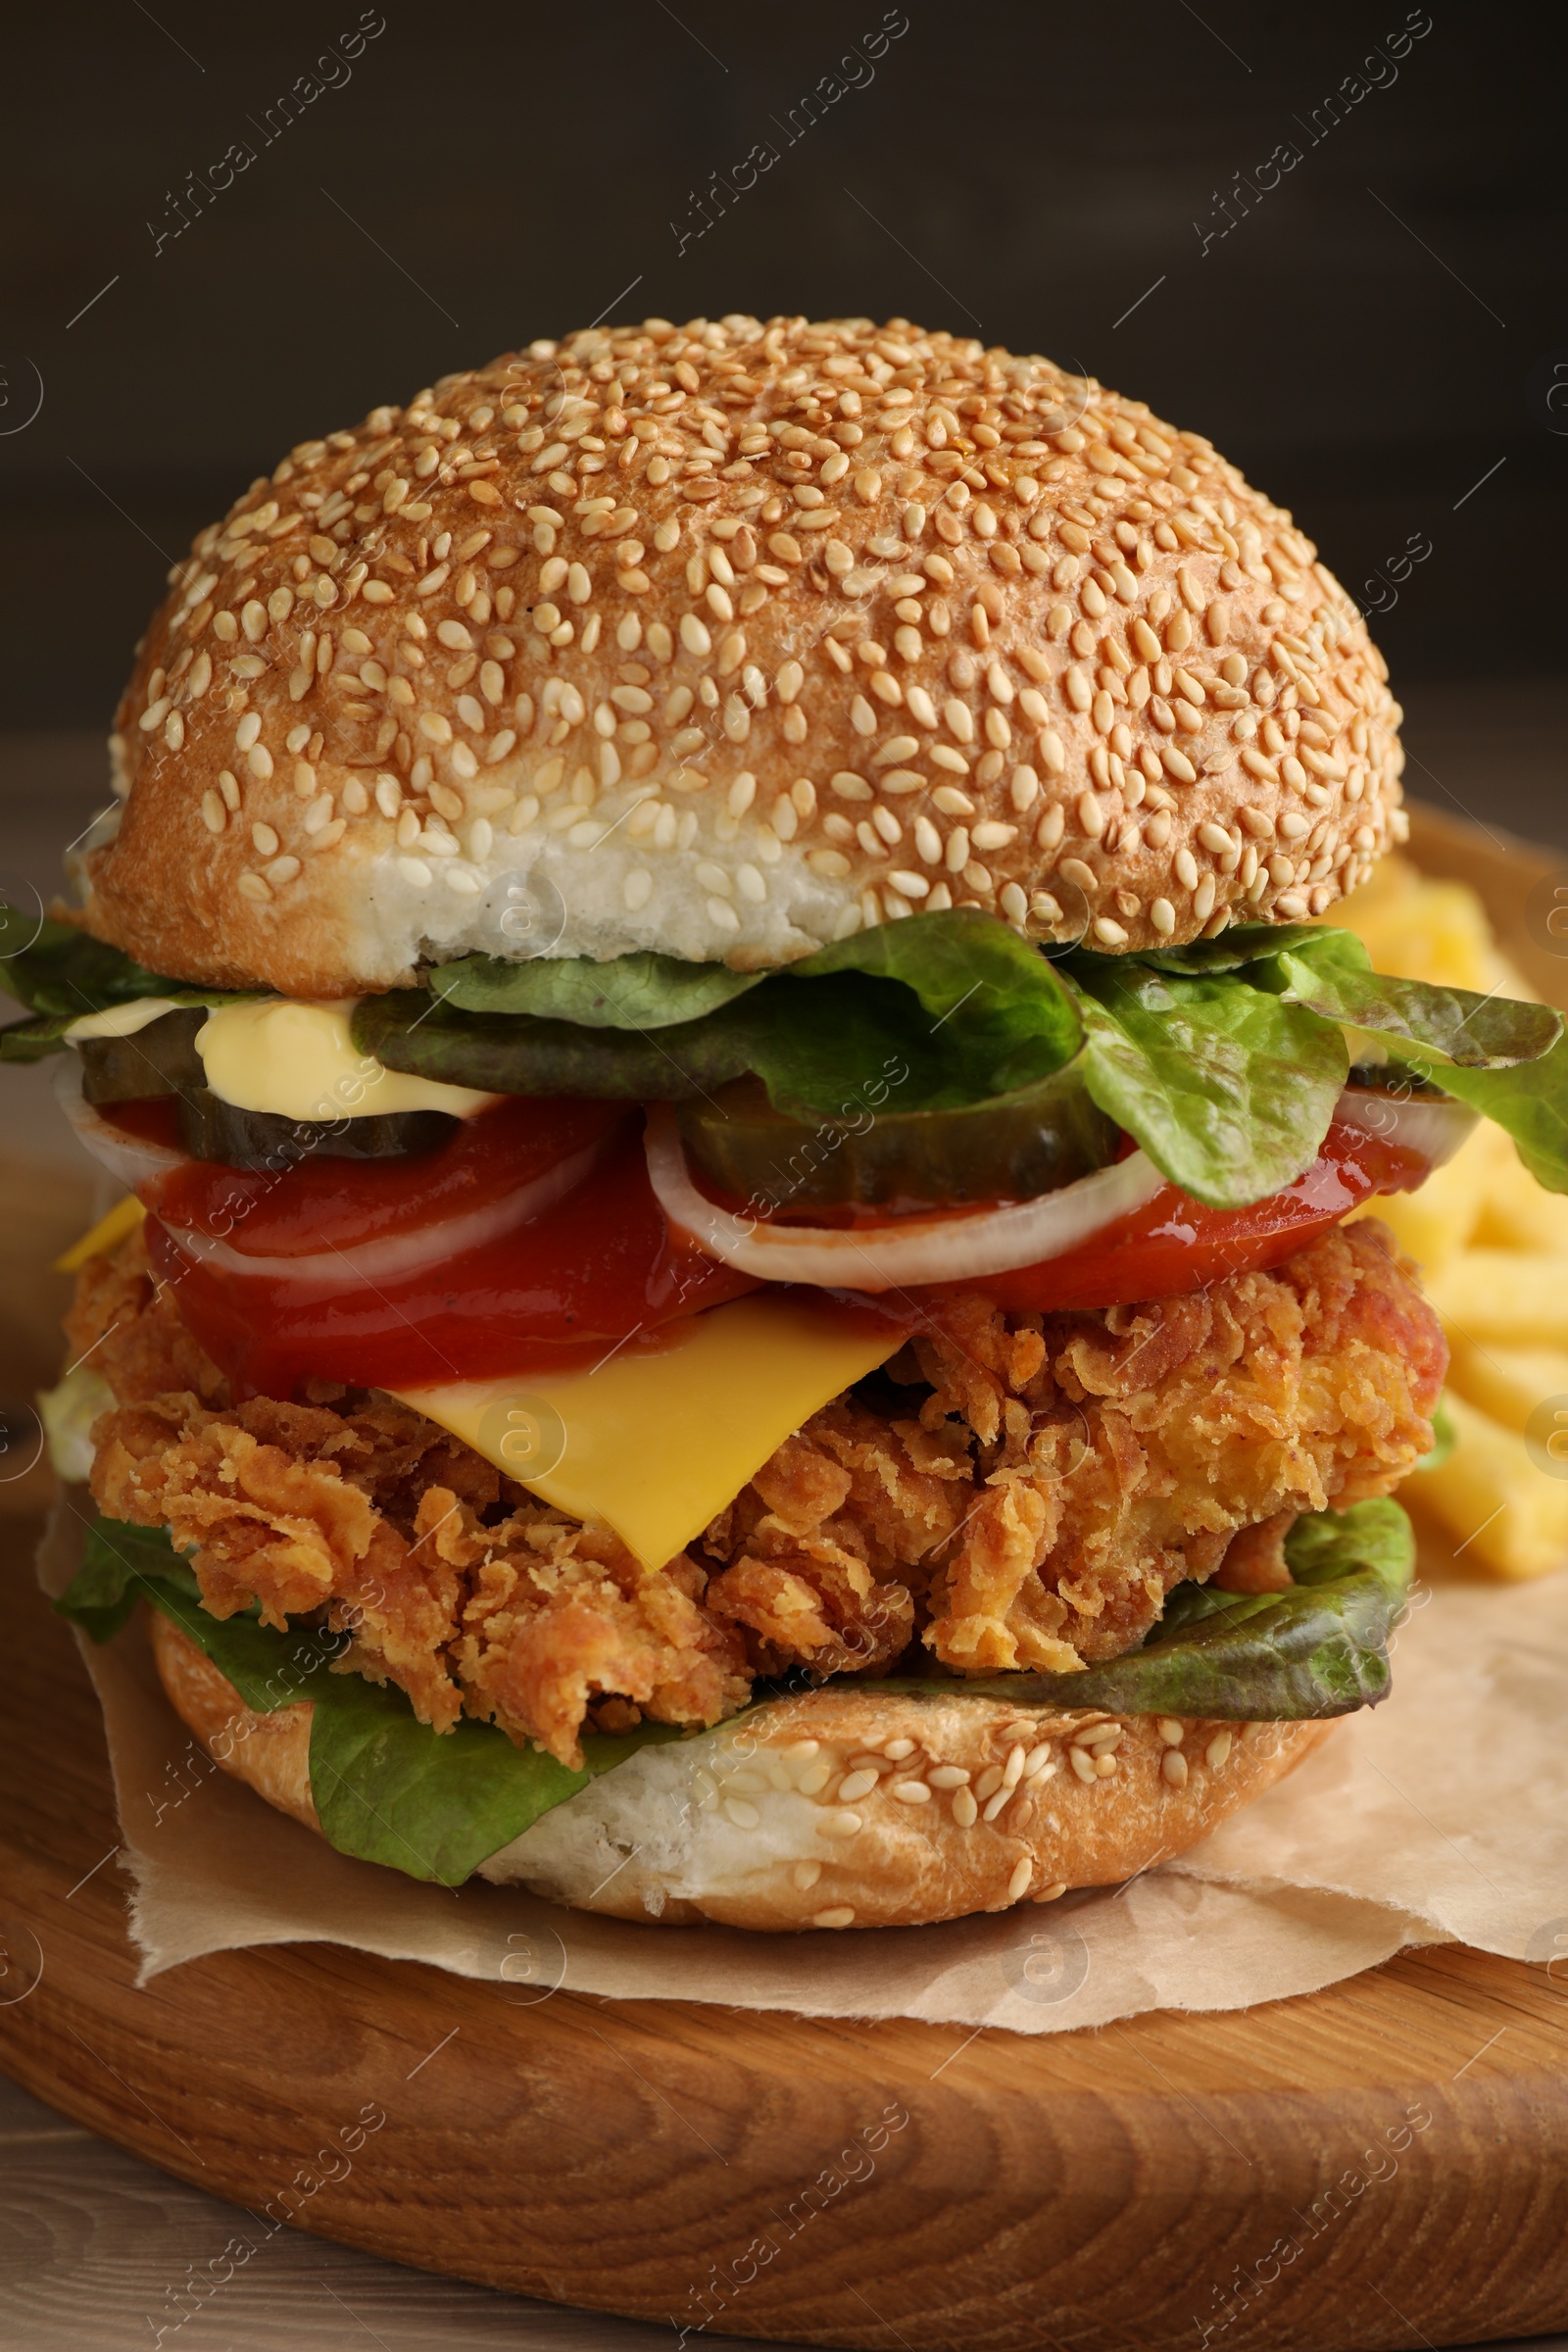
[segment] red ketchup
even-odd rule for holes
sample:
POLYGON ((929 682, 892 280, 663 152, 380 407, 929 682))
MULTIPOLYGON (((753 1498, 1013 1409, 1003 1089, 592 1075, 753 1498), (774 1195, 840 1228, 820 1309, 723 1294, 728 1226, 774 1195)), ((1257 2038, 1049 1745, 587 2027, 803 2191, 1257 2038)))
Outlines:
POLYGON ((1430 1171, 1426 1156, 1338 1120, 1331 1125, 1312 1167, 1272 1197, 1237 1209, 1209 1208, 1168 1182, 1146 1203, 1056 1258, 952 1286, 982 1291, 1012 1311, 1071 1310, 1123 1304, 1183 1295, 1230 1275, 1272 1266, 1303 1248, 1376 1195, 1416 1188, 1430 1171))
MULTIPOLYGON (((647 1180, 639 1109, 593 1101, 514 1099, 478 1115, 432 1152, 371 1163, 309 1156, 281 1170, 245 1171, 194 1160, 144 1187, 149 1253, 160 1274, 176 1287, 180 1316, 239 1395, 291 1396, 309 1378, 359 1386, 403 1387, 570 1368, 760 1285, 717 1263, 669 1230, 647 1180), (249 1274, 193 1259, 173 1234, 209 1235, 249 1255, 274 1257, 353 1249, 485 1206, 589 1148, 597 1153, 584 1179, 539 1216, 460 1253, 386 1279, 372 1279, 346 1268, 341 1283, 249 1274)), ((153 1107, 167 1114, 157 1141, 173 1140, 172 1105, 138 1105, 137 1130, 151 1134, 153 1107)))
MULTIPOLYGON (((193 1159, 142 1186, 149 1252, 160 1275, 175 1288, 180 1316, 240 1396, 294 1396, 308 1379, 394 1389, 579 1368, 620 1346, 656 1348, 671 1323, 767 1285, 710 1258, 667 1224, 647 1178, 640 1108, 593 1100, 514 1098, 479 1114, 433 1151, 369 1163, 308 1155, 276 1169, 246 1171, 193 1159), (529 1220, 413 1269, 377 1276, 346 1262, 339 1280, 331 1255, 392 1241, 484 1209, 581 1155, 586 1169, 568 1192, 529 1220), (214 1239, 245 1257, 312 1258, 304 1279, 199 1260, 175 1236, 214 1239)), ((1180 1295, 1219 1278, 1280 1262, 1377 1194, 1414 1188, 1428 1171, 1421 1155, 1336 1121, 1310 1170, 1270 1198, 1238 1210, 1209 1209, 1168 1183, 1145 1205, 1055 1258, 953 1285, 932 1284, 858 1301, 859 1309, 918 1323, 930 1294, 947 1287, 979 1290, 1013 1311, 1092 1308, 1180 1295)), ((122 1105, 106 1116, 150 1141, 177 1144, 175 1105, 165 1101, 122 1105)))

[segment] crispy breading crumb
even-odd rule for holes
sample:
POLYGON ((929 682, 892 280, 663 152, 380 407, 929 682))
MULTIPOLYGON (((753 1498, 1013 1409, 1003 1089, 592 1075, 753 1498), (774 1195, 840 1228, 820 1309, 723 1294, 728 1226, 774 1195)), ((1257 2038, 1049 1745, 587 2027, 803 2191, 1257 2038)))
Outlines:
POLYGON ((229 1401, 224 1385, 147 1276, 138 1236, 82 1269, 72 1319, 73 1343, 95 1353, 121 1402, 95 1426, 94 1496, 111 1516, 170 1528, 194 1559, 206 1605, 220 1617, 259 1599, 268 1623, 314 1611, 352 1634, 344 1668, 401 1686, 422 1720, 446 1729, 466 1711, 575 1765, 583 1726, 623 1729, 640 1718, 709 1726, 742 1706, 759 1672, 886 1673, 916 1640, 955 1671, 1068 1670, 1119 1654, 1143 1638, 1176 1582, 1210 1577, 1233 1550, 1232 1579, 1279 1576, 1279 1542, 1296 1514, 1391 1491, 1428 1445, 1446 1356, 1438 1322, 1379 1225, 1337 1228, 1279 1266, 1149 1305, 1047 1316, 1006 1313, 980 1292, 943 1292, 884 1381, 833 1400, 785 1443, 689 1550, 649 1576, 611 1530, 557 1513, 426 1418, 387 1397, 317 1386, 312 1402, 229 1401))

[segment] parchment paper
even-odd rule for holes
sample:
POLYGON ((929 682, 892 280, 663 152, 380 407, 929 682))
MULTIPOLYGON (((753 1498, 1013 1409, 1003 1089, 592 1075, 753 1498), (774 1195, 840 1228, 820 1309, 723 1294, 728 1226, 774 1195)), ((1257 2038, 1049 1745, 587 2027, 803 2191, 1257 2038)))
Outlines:
MULTIPOLYGON (((1116 1889, 1080 1892, 1055 1903, 931 1928, 767 1936, 717 1928, 672 1929, 595 1918, 478 1882, 455 1891, 421 1885, 337 1853, 213 1765, 167 1704, 139 1620, 102 1649, 77 1637, 103 1707, 133 1895, 131 1921, 146 1979, 207 1951, 283 1941, 326 1940, 506 1983, 514 2001, 538 2000, 560 1987, 616 1997, 668 1998, 860 2019, 894 2016, 1034 2033, 1096 2026, 1152 2009, 1223 2010, 1318 1989, 1415 1944, 1458 1940, 1506 1956, 1544 1961, 1568 1948, 1568 1574, 1519 1588, 1461 1583, 1439 1568, 1398 1635, 1393 1696, 1353 1717, 1297 1773, 1188 1854, 1116 1889)), ((60 1592, 76 1566, 83 1514, 79 1496, 58 1507, 38 1562, 45 1590, 60 1592)))

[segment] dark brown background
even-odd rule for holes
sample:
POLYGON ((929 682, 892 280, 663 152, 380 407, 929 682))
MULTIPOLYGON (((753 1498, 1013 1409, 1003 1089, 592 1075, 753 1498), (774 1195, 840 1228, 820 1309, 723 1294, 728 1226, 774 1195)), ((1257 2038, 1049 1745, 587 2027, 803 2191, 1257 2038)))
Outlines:
MULTIPOLYGON (((612 313, 893 312, 1056 356, 1207 433, 1299 519, 1354 593, 1416 532, 1433 550, 1375 626, 1409 712, 1410 787, 1431 801, 1568 847, 1562 758, 1561 574, 1568 410, 1547 405, 1553 365, 1568 362, 1561 124, 1548 10, 1431 0, 1432 30, 1316 145, 1311 114, 1407 16, 1404 3, 1263 10, 1236 0, 1141 0, 1068 10, 1055 0, 906 1, 909 30, 710 232, 676 251, 690 190, 742 158, 883 14, 883 0, 785 8, 696 0, 458 7, 383 0, 386 31, 270 146, 251 125, 359 15, 360 0, 217 10, 181 0, 90 0, 7 11, 0 89, 0 866, 51 890, 61 849, 104 796, 101 734, 170 560, 286 446, 504 348, 612 313), (170 194, 242 136, 261 150, 251 170, 154 258, 170 194), (1291 137, 1304 160, 1205 257, 1194 221, 1220 226, 1214 196, 1291 137)), ((0 2092, 0 2300, 8 2338, 38 2352, 140 2329, 170 2281, 227 2236, 225 2209, 95 2143, 16 2093, 0 2092)), ((652 2331, 530 2310, 298 2239, 224 2329, 188 2346, 488 2344, 651 2344, 652 2331)), ((0 1109, 7 1148, 64 1158, 70 1148, 39 1084, 9 1072, 0 1109)))
POLYGON ((270 146, 251 125, 359 15, 360 0, 217 12, 185 0, 89 2, 12 15, 0 176, 6 231, 0 335, 10 384, 0 420, 0 684, 12 727, 99 726, 170 558, 287 445, 518 342, 613 315, 863 311, 904 314, 1069 361, 1207 433, 1302 520, 1352 591, 1416 532, 1434 547, 1378 628, 1400 685, 1456 675, 1538 675, 1558 665, 1567 407, 1547 409, 1550 364, 1568 357, 1561 150, 1546 11, 1432 2, 1430 32, 1330 131, 1312 113, 1408 15, 1404 3, 1261 11, 1231 0, 1092 8, 999 0, 983 9, 907 0, 908 31, 710 231, 676 252, 690 190, 742 158, 883 14, 884 0, 762 9, 693 0, 495 8, 383 0, 386 30, 270 146), (238 137, 258 148, 256 163, 156 257, 147 221, 238 137), (1194 222, 1223 226, 1214 196, 1292 137, 1304 159, 1205 256, 1194 222))

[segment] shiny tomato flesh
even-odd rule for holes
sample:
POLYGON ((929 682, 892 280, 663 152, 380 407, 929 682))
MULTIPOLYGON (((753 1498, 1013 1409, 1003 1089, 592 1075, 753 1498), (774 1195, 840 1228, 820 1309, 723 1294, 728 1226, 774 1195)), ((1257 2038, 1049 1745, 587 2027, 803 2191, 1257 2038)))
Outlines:
POLYGON ((1279 1263, 1378 1194, 1415 1188, 1429 1171, 1425 1157, 1339 1121, 1332 1123, 1313 1165, 1290 1185, 1264 1200, 1238 1209, 1209 1208, 1168 1182, 1140 1209, 1116 1221, 1063 1256, 943 1288, 982 1291, 1010 1311, 1046 1311, 1103 1307, 1178 1296, 1231 1275, 1279 1263))
MULTIPOLYGON (((142 1192, 164 1222, 224 1240, 247 1255, 290 1255, 355 1247, 484 1207, 521 1189, 564 1159, 602 1143, 617 1129, 640 1130, 637 1111, 623 1102, 584 1099, 515 1100, 503 1102, 469 1120, 434 1149, 379 1160, 360 1161, 308 1152, 274 1169, 240 1170, 220 1163, 191 1159, 142 1192)), ((166 1100, 155 1106, 171 1117, 174 1107, 166 1100)))
MULTIPOLYGON (((668 1226, 649 1184, 637 1111, 604 1102, 516 1099, 478 1115, 435 1151, 378 1163, 308 1158, 282 1171, 242 1171, 195 1160, 143 1186, 149 1253, 160 1274, 176 1289, 180 1316, 240 1395, 293 1396, 309 1380, 393 1388, 577 1367, 621 1342, 645 1347, 667 1324, 765 1286, 710 1258, 668 1226), (174 1231, 206 1232, 254 1256, 303 1255, 415 1230, 484 1205, 591 1146, 598 1153, 583 1181, 545 1213, 465 1252, 375 1282, 349 1270, 336 1288, 192 1261, 174 1231)), ((1310 1170, 1269 1199, 1237 1210, 1209 1209, 1168 1183, 1144 1206, 1061 1256, 1006 1272, 879 1297, 878 1307, 917 1322, 937 1290, 977 1290, 1011 1311, 1084 1309, 1181 1295, 1227 1275, 1278 1263, 1378 1193, 1414 1188, 1428 1171, 1421 1156, 1336 1121, 1310 1170)), ((152 1115, 169 1104, 134 1105, 136 1130, 152 1136, 152 1115)))
POLYGON ((385 1162, 306 1160, 277 1175, 193 1162, 145 1187, 148 1251, 160 1274, 175 1288, 181 1318, 240 1395, 291 1396, 310 1378, 358 1386, 402 1387, 567 1367, 593 1360, 612 1345, 759 1288, 757 1281, 716 1263, 668 1228, 648 1184, 639 1114, 617 1104, 519 1100, 480 1114, 435 1152, 385 1162), (581 1184, 543 1214, 472 1250, 378 1282, 347 1271, 339 1288, 245 1274, 193 1261, 164 1223, 210 1233, 256 1255, 301 1254, 344 1240, 401 1231, 477 1206, 511 1187, 600 1139, 600 1156, 581 1184), (367 1202, 364 1224, 344 1227, 356 1196, 367 1202))

